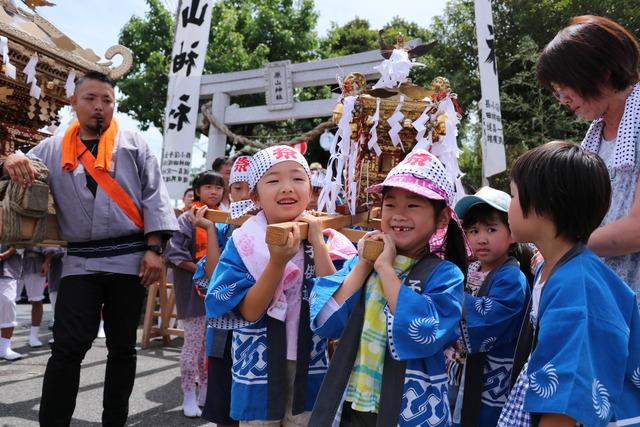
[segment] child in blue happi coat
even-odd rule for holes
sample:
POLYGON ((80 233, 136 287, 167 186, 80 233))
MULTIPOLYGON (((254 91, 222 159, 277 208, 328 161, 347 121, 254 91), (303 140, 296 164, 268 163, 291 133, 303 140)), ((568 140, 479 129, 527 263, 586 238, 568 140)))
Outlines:
POLYGON ((381 240, 385 247, 374 263, 363 258, 364 238, 358 243, 359 256, 347 262, 336 274, 316 280, 311 300, 311 325, 320 336, 340 339, 312 415, 310 427, 331 426, 335 416, 341 409, 340 426, 451 426, 451 420, 448 403, 444 351, 458 336, 456 330, 461 317, 464 277, 462 270, 466 269, 467 248, 462 230, 452 209, 455 192, 443 165, 426 150, 415 150, 390 172, 383 183, 369 187, 366 191, 382 193, 381 230, 367 233, 365 238, 381 240), (429 241, 436 231, 445 229, 444 260, 430 253, 429 241))
POLYGON ((237 217, 257 208, 259 212, 234 231, 222 254, 212 279, 205 302, 208 316, 215 318, 214 327, 233 330, 231 350, 232 362, 231 418, 239 420, 240 425, 287 426, 302 426, 306 424, 327 366, 326 340, 313 334, 309 326, 308 295, 313 285, 313 277, 336 273, 323 238, 321 224, 317 218, 303 214, 309 202, 311 191, 309 166, 303 156, 291 147, 273 146, 254 154, 249 165, 249 184, 252 200, 231 204, 232 217, 237 217), (284 246, 267 245, 265 241, 267 225, 295 220, 309 223, 307 241, 301 243, 299 227, 294 225, 284 246))
MULTIPOLYGON (((515 246, 508 223, 507 214, 511 198, 507 193, 488 187, 483 187, 475 195, 465 196, 456 203, 456 212, 461 219, 475 259, 468 267, 461 324, 461 338, 446 353, 450 387, 450 399, 456 403, 452 405, 454 425, 486 427, 494 427, 507 398, 516 342, 528 300, 529 290, 527 279, 520 269, 519 259, 510 256, 511 250, 515 246)), ((529 259, 523 262, 523 268, 529 269, 529 259)))
MULTIPOLYGON (((212 319, 208 317, 205 344, 208 361, 208 387, 206 400, 202 412, 202 418, 214 423, 219 427, 237 426, 238 422, 230 417, 231 381, 231 332, 214 328, 212 319)), ((195 225, 206 229, 210 233, 215 234, 217 245, 209 245, 207 249, 207 255, 198 262, 196 271, 193 276, 194 286, 200 286, 203 293, 207 293, 209 283, 219 259, 220 254, 237 226, 236 225, 220 223, 214 224, 204 218, 205 208, 201 208, 198 212, 194 212, 195 225)), ((236 202, 249 199, 248 178, 248 169, 250 156, 238 156, 232 166, 229 181, 229 196, 231 201, 236 202)))
POLYGON ((551 142, 527 152, 516 161, 511 172, 511 189, 512 199, 509 210, 509 221, 513 237, 520 242, 534 242, 545 260, 536 275, 528 318, 524 322, 518 341, 513 370, 517 378, 499 419, 498 426, 510 427, 527 426, 640 426, 640 314, 633 291, 585 245, 594 229, 598 227, 609 207, 611 186, 606 166, 599 157, 569 142, 551 142))

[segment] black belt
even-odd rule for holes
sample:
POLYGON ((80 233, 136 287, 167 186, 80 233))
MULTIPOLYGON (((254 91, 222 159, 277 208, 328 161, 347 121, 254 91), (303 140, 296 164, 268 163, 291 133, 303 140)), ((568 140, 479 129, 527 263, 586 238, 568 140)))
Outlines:
POLYGON ((144 235, 140 234, 132 235, 113 238, 80 242, 68 242, 67 253, 70 256, 75 256, 85 258, 99 258, 123 255, 145 251, 147 250, 147 244, 145 240, 144 235))

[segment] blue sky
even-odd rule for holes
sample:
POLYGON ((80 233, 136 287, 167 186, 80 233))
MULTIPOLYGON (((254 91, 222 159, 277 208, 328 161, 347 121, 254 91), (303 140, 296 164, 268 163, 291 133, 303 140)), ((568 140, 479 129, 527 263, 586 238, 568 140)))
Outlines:
MULTIPOLYGON (((39 8, 38 13, 50 21, 63 32, 83 47, 92 49, 101 57, 110 45, 117 44, 119 31, 132 15, 143 16, 148 9, 145 0, 55 0, 56 6, 39 8)), ((373 28, 379 28, 395 16, 416 22, 422 26, 428 26, 434 16, 442 14, 447 0, 349 0, 315 0, 316 9, 319 13, 318 30, 321 35, 325 35, 332 22, 343 24, 356 17, 368 19, 373 28)), ((157 129, 151 129, 142 133, 159 158, 163 138, 157 129)), ((123 114, 119 114, 118 118, 122 126, 132 128, 137 126, 136 121, 123 114)), ((205 162, 203 156, 197 148, 194 154, 194 168, 205 162)), ((178 0, 161 0, 171 11, 177 8, 178 0)), ((203 139, 198 145, 206 149, 206 143, 203 139)), ((71 116, 67 112, 62 120, 71 116)))

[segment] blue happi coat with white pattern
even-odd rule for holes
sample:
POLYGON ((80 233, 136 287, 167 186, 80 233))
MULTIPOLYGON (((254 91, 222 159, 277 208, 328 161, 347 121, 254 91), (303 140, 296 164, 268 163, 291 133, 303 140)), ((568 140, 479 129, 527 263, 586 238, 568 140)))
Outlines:
MULTIPOLYGON (((267 420, 268 406, 267 325, 266 314, 254 323, 244 320, 236 308, 256 281, 243 263, 232 238, 227 243, 211 280, 205 303, 207 317, 215 320, 214 324, 216 328, 233 330, 231 354, 232 360, 231 418, 244 421, 255 420, 267 420)), ((313 333, 313 345, 311 350, 305 397, 305 411, 311 411, 315 402, 317 394, 327 369, 328 364, 326 340, 313 333)), ((307 281, 309 287, 313 286, 313 281, 307 281)), ((286 391, 286 384, 282 384, 284 394, 286 391)))
POLYGON ((479 353, 486 353, 482 381, 480 417, 477 421, 478 427, 494 427, 500 415, 501 410, 507 400, 516 344, 526 309, 529 296, 529 289, 526 278, 516 264, 506 264, 499 267, 492 277, 488 293, 484 296, 474 296, 466 292, 464 302, 465 317, 460 324, 462 339, 466 352, 470 354, 479 353))
MULTIPOLYGON (((428 277, 424 278, 422 292, 419 293, 404 285, 400 287, 394 316, 386 307, 387 325, 387 349, 396 360, 406 361, 406 367, 401 408, 397 425, 404 427, 412 426, 443 427, 452 425, 449 409, 447 377, 443 350, 458 338, 458 325, 461 315, 464 275, 452 262, 444 261, 437 265, 428 277)), ((340 286, 358 261, 358 256, 344 263, 344 268, 332 275, 316 279, 311 296, 311 324, 316 333, 326 338, 339 338, 345 327, 351 311, 360 297, 362 288, 353 295, 321 325, 315 324, 319 313, 340 286)))
POLYGON ((567 415, 586 426, 640 426, 640 314, 634 292, 607 266, 592 252, 587 249, 555 270, 544 286, 539 303, 537 344, 530 356, 527 371, 529 386, 525 394, 524 411, 537 414, 558 413, 567 415))

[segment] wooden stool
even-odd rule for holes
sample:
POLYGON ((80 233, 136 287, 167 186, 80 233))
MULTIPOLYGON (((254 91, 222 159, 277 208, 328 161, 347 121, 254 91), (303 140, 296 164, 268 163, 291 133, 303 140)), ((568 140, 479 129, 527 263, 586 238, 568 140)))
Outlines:
POLYGON ((176 318, 175 309, 175 290, 173 284, 167 283, 166 278, 166 267, 162 272, 160 280, 149 287, 143 325, 143 333, 141 345, 142 350, 148 348, 151 339, 157 337, 162 337, 164 346, 170 343, 171 336, 184 336, 184 331, 181 329, 170 327, 171 322, 176 318), (157 319, 160 319, 160 326, 157 325, 157 319))

